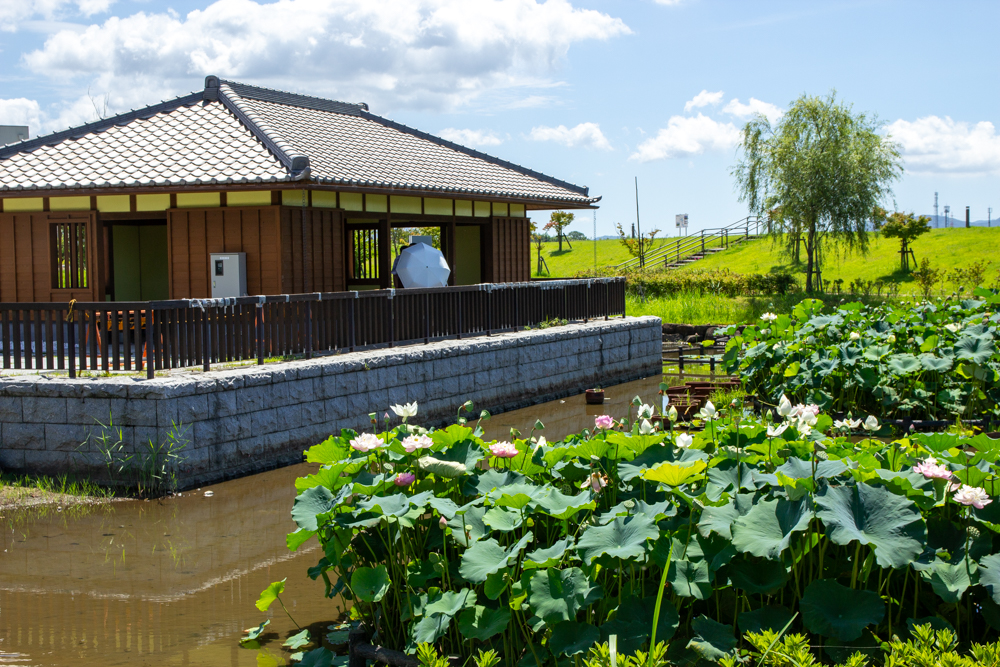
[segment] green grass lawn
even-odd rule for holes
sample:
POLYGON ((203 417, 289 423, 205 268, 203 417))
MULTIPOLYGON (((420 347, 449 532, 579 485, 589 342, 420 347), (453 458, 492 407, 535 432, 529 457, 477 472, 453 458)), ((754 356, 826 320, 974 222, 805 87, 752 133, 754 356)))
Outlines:
MULTIPOLYGON (((1000 268, 1000 254, 996 251, 1000 243, 1000 228, 954 228, 932 230, 911 244, 917 260, 929 259, 934 267, 949 269, 966 266, 978 260, 989 264, 984 278, 988 284, 994 281, 1000 268)), ((855 279, 875 281, 879 279, 907 284, 913 282, 910 275, 899 270, 899 240, 873 236, 869 252, 865 257, 859 254, 830 251, 824 255, 823 278, 833 283, 836 279, 844 279, 844 289, 855 279)), ((725 268, 739 273, 762 273, 788 271, 800 276, 800 284, 804 283, 805 265, 796 266, 780 253, 781 247, 771 240, 765 238, 711 256, 680 270, 713 269, 725 268)), ((904 285, 903 292, 912 291, 904 285)))
POLYGON ((830 306, 847 300, 878 304, 884 300, 874 297, 844 296, 831 294, 810 296, 801 292, 791 294, 756 297, 729 297, 712 294, 683 293, 670 296, 643 300, 632 294, 626 295, 626 314, 630 316, 658 316, 664 323, 711 324, 737 324, 755 322, 764 312, 788 313, 802 300, 808 298, 818 298, 830 306))
MULTIPOLYGON (((564 240, 562 253, 558 249, 558 242, 543 242, 542 255, 549 267, 549 273, 537 273, 537 253, 535 244, 531 243, 531 268, 533 277, 570 277, 582 271, 592 271, 595 265, 594 240, 573 241, 571 250, 564 240)), ((597 240, 597 267, 603 267, 616 265, 633 258, 618 239, 597 240)), ((658 247, 667 240, 657 240, 654 247, 658 247)))

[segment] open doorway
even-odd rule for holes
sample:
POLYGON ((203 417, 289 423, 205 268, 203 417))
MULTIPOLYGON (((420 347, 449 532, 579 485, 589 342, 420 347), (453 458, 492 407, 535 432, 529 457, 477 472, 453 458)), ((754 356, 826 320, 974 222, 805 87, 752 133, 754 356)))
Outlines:
POLYGON ((112 297, 113 301, 140 301, 165 300, 169 298, 168 258, 167 251, 168 243, 166 222, 160 220, 130 220, 111 222, 109 233, 109 254, 111 259, 112 297))

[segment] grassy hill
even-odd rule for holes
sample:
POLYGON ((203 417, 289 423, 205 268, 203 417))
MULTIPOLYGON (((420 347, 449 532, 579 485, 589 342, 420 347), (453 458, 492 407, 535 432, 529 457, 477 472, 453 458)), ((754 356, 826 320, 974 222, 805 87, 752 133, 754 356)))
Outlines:
MULTIPOLYGON (((977 261, 987 262, 986 281, 992 284, 1000 267, 1000 228, 952 228, 932 230, 912 243, 917 260, 929 258, 933 266, 946 269, 966 266, 977 261)), ((865 256, 831 249, 824 255, 823 278, 832 282, 843 278, 845 287, 854 280, 879 280, 912 283, 910 275, 899 271, 899 241, 873 235, 869 253, 865 256)), ((681 270, 700 270, 726 268, 739 273, 761 273, 788 271, 800 276, 800 283, 804 283, 805 267, 795 265, 782 255, 780 246, 765 238, 708 257, 681 270)), ((565 277, 594 268, 594 241, 577 241, 571 250, 564 245, 564 250, 560 253, 555 242, 543 244, 542 254, 550 270, 548 277, 565 277)), ((616 240, 598 240, 597 245, 598 266, 614 265, 630 259, 626 249, 616 240)), ((532 270, 535 277, 537 259, 534 244, 532 250, 532 270)), ((670 242, 665 238, 658 243, 670 242)))
MULTIPOLYGON (((969 266, 972 262, 982 261, 988 264, 985 276, 987 282, 992 283, 1000 266, 1000 228, 954 228, 932 230, 915 241, 911 246, 918 261, 928 258, 933 266, 946 269, 969 266)), ((832 282, 839 278, 844 280, 845 287, 855 279, 875 281, 879 279, 907 284, 913 282, 910 275, 899 270, 899 240, 873 236, 868 255, 831 251, 825 255, 823 265, 823 278, 832 282)), ((725 268, 740 273, 761 273, 788 271, 800 276, 800 283, 804 283, 805 266, 792 264, 789 259, 781 254, 781 247, 769 239, 762 239, 714 255, 697 262, 682 270, 725 268)))

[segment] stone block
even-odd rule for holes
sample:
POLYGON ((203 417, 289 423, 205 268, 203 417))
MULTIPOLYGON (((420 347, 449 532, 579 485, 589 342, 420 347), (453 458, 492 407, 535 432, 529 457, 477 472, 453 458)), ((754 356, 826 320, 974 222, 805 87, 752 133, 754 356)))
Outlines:
POLYGON ((164 399, 156 401, 157 426, 162 429, 170 428, 174 424, 179 423, 178 403, 176 399, 164 399))
POLYGON ((4 396, 0 395, 0 423, 20 423, 22 420, 22 398, 13 396, 4 396))
MULTIPOLYGON (((286 430, 279 424, 278 417, 278 409, 273 409, 260 410, 250 414, 251 424, 251 431, 255 436, 269 433, 280 430, 286 430)), ((286 412, 288 408, 283 408, 282 413, 286 412)))
POLYGON ((10 471, 16 471, 21 472, 24 468, 25 461, 24 450, 9 449, 3 446, 0 450, 0 468, 10 471))
POLYGON ((210 417, 209 404, 209 396, 205 394, 195 394, 193 395, 184 397, 177 399, 176 403, 177 409, 177 418, 180 423, 189 424, 207 419, 210 417))
POLYGON ((288 400, 288 404, 298 404, 313 400, 317 397, 313 389, 313 384, 311 379, 300 379, 284 383, 283 386, 287 392, 288 400))
POLYGON ((346 397, 338 397, 328 399, 324 401, 326 420, 333 421, 338 421, 344 419, 347 415, 349 408, 349 399, 346 397))
POLYGON ((324 401, 314 400, 300 404, 301 416, 301 422, 303 426, 308 425, 327 423, 327 419, 324 401))
POLYGON ((24 459, 23 471, 32 474, 42 474, 55 476, 67 473, 71 468, 71 453, 63 451, 29 450, 23 451, 24 459))
POLYGON ((238 414, 238 397, 237 390, 226 390, 208 395, 208 418, 223 418, 232 416, 238 414))
POLYGON ((46 424, 63 424, 67 422, 67 399, 31 396, 22 398, 22 407, 25 421, 46 424))
POLYGON ((224 418, 212 419, 196 422, 193 427, 193 440, 200 447, 206 447, 213 446, 222 441, 220 434, 221 426, 223 422, 236 417, 228 417, 224 418))
POLYGON ((122 423, 131 426, 157 426, 157 420, 156 401, 152 400, 138 399, 125 399, 123 404, 122 413, 122 423))
POLYGON ((51 451, 63 451, 70 452, 80 450, 88 447, 90 438, 90 428, 84 425, 76 424, 46 424, 44 428, 45 448, 51 451))
POLYGON ((0 448, 34 450, 40 450, 45 448, 44 431, 44 424, 28 424, 2 423, 0 427, 0 448))

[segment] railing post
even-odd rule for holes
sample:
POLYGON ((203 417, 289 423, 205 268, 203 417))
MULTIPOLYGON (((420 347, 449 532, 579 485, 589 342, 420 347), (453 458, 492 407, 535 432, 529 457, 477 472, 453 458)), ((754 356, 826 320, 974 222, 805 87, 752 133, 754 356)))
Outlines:
POLYGON ((255 338, 257 361, 257 365, 264 365, 264 343, 263 338, 264 326, 264 304, 258 300, 256 306, 255 338))
POLYGON ((390 288, 388 296, 386 300, 388 307, 389 343, 388 341, 389 348, 394 347, 394 338, 395 334, 394 327, 394 310, 393 306, 394 288, 390 288))
POLYGON ((306 301, 306 322, 305 359, 312 359, 313 345, 312 308, 312 301, 306 301))
POLYGON ((153 379, 155 376, 155 349, 154 340, 155 336, 154 327, 154 311, 152 307, 147 307, 147 320, 146 353, 146 375, 147 379, 153 379))
POLYGON ((492 293, 488 285, 486 290, 487 294, 485 301, 486 302, 487 318, 487 337, 491 336, 492 328, 492 293))
POLYGON ((605 321, 608 321, 610 317, 611 304, 610 303, 610 281, 606 279, 605 284, 605 318, 604 316, 605 321))
POLYGON ((701 233, 701 249, 703 255, 705 250, 704 230, 702 230, 701 233))
POLYGON ((211 329, 209 317, 209 311, 206 307, 203 312, 203 372, 210 372, 211 360, 211 329))
POLYGON ((430 311, 429 293, 424 293, 424 305, 423 312, 424 310, 425 332, 425 344, 429 344, 430 332, 430 322, 429 309, 430 311))
POLYGON ((458 326, 457 339, 462 340, 463 330, 462 305, 462 297, 465 292, 456 292, 457 304, 457 312, 458 326))
POLYGON ((591 284, 589 279, 587 285, 585 301, 584 310, 584 324, 588 323, 589 316, 590 312, 591 296, 591 284))
MULTIPOLYGON (((69 378, 72 379, 76 378, 76 352, 75 348, 76 344, 76 330, 74 324, 72 311, 67 319, 68 327, 67 329, 68 339, 69 373, 69 378)), ((6 331, 4 333, 6 336, 6 331)))
POLYGON ((352 353, 355 349, 356 343, 356 329, 355 322, 356 310, 355 306, 358 295, 357 291, 354 291, 354 296, 349 302, 348 322, 349 336, 349 349, 352 353))

